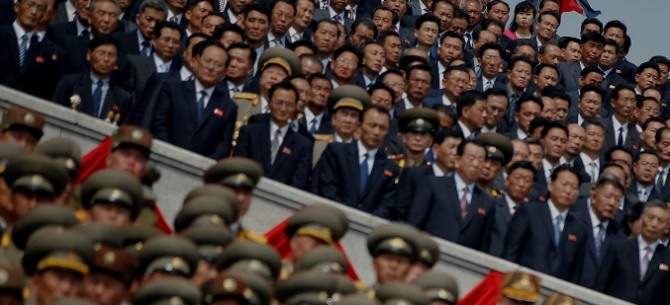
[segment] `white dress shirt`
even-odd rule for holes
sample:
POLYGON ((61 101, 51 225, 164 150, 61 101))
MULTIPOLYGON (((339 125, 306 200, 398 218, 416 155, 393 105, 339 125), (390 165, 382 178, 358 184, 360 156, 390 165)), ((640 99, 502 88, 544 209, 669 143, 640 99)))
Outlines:
POLYGON ((196 96, 196 103, 201 97, 201 91, 204 90, 207 94, 207 96, 204 102, 203 108, 205 108, 206 109, 208 104, 211 99, 215 87, 205 88, 196 78, 195 82, 196 96))
POLYGON ((367 166, 368 174, 369 176, 371 172, 374 165, 375 157, 378 150, 379 149, 367 150, 361 141, 357 141, 358 152, 359 156, 358 164, 360 165, 365 159, 365 155, 367 152, 367 166))
POLYGON ((556 224, 556 219, 559 214, 562 216, 562 221, 560 225, 561 231, 563 231, 565 224, 566 217, 568 212, 568 210, 561 212, 556 208, 551 199, 549 199, 547 203, 550 210, 550 213, 552 222, 552 226, 553 228, 556 224))

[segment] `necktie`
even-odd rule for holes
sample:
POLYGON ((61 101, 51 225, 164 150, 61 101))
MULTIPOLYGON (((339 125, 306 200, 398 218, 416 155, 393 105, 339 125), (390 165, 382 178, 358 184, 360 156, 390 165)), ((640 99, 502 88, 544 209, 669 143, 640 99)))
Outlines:
POLYGON ((219 7, 219 12, 223 12, 226 6, 226 1, 224 0, 220 0, 218 1, 219 7))
POLYGON ((619 129, 619 131, 617 143, 618 146, 624 146, 624 141, 623 136, 624 128, 622 125, 619 129))
POLYGON ((28 49, 28 44, 29 38, 28 34, 23 34, 20 39, 19 52, 20 66, 24 66, 25 57, 27 53, 28 49))
POLYGON ((563 220, 563 216, 560 214, 554 219, 556 220, 554 224, 554 241, 556 246, 559 246, 562 229, 561 230, 561 225, 563 220))
POLYGON ((640 280, 643 280, 647 270, 649 264, 651 260, 652 252, 651 246, 647 246, 644 248, 645 252, 641 260, 640 267, 640 280))
POLYGON ((291 36, 292 42, 295 42, 301 40, 301 35, 300 33, 296 33, 291 36))
POLYGON ((173 16, 168 20, 171 22, 178 23, 178 19, 177 16, 173 16))
POLYGON ((488 79, 485 85, 484 90, 485 91, 492 88, 493 87, 493 83, 489 80, 488 79))
POLYGON ((102 90, 103 84, 102 80, 98 80, 96 84, 96 87, 93 93, 93 114, 96 118, 100 116, 100 111, 102 100, 102 90))
POLYGON ((510 104, 508 108, 511 111, 507 111, 506 114, 509 123, 510 122, 514 122, 514 116, 516 107, 516 103, 520 96, 520 93, 513 93, 510 100, 510 104))
POLYGON ((471 49, 472 47, 472 43, 471 45, 472 40, 471 35, 470 33, 466 33, 465 36, 465 43, 466 41, 465 48, 467 49, 471 49))
POLYGON ((360 173, 360 193, 362 194, 364 193, 367 182, 368 176, 368 153, 363 154, 363 160, 360 164, 359 175, 360 173))
POLYGON ((198 122, 201 122, 204 116, 205 104, 205 103, 207 99, 207 93, 205 90, 201 90, 200 92, 201 96, 197 103, 197 116, 198 122))
POLYGON ((332 17, 333 20, 339 23, 343 20, 342 19, 340 15, 336 15, 332 17))
POLYGON ((141 54, 145 56, 150 56, 151 54, 151 43, 148 41, 146 40, 141 43, 142 47, 141 52, 141 54))
POLYGON ((372 89, 375 84, 374 82, 370 82, 366 87, 366 91, 367 89, 368 91, 372 89))
POLYGON ((462 195, 460 199, 459 204, 460 206, 462 219, 466 219, 465 218, 467 215, 468 206, 468 202, 467 198, 468 190, 467 186, 462 189, 462 195))
POLYGON ((278 129, 277 130, 273 139, 272 138, 271 147, 271 164, 273 164, 277 155, 280 143, 281 131, 282 130, 278 129))
POLYGON ((639 192, 639 197, 640 201, 645 202, 647 198, 647 193, 646 189, 641 189, 639 192))
POLYGON ((85 36, 89 36, 89 32, 90 33, 88 29, 85 29, 81 31, 80 36, 85 37, 85 36))
POLYGON ((283 47, 283 43, 282 40, 278 39, 273 39, 271 42, 271 46, 274 47, 283 47))
POLYGON ((164 73, 169 71, 169 64, 165 63, 164 63, 160 65, 159 73, 164 73))
POLYGON ((588 165, 590 166, 590 170, 591 182, 595 184, 597 181, 597 165, 595 161, 593 161, 588 165))
POLYGON ((314 118, 310 121, 310 124, 309 133, 312 134, 312 135, 316 133, 316 126, 317 120, 318 119, 314 118))
POLYGON ((656 187, 659 192, 663 189, 664 181, 665 169, 661 169, 661 170, 658 175, 657 184, 656 182, 656 187))
POLYGON ((598 227, 598 231, 594 241, 595 249, 596 251, 596 255, 598 259, 601 257, 602 245, 605 239, 605 228, 603 223, 601 223, 596 227, 598 227))

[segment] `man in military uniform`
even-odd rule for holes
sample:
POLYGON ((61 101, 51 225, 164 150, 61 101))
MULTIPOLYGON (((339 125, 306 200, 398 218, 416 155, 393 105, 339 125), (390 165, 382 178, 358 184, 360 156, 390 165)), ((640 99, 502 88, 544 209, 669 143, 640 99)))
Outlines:
POLYGON ((219 276, 211 281, 203 288, 204 300, 203 304, 210 305, 233 305, 256 304, 269 304, 270 300, 264 296, 272 294, 268 285, 266 291, 259 292, 255 291, 253 284, 247 281, 240 275, 231 273, 227 273, 219 276))
POLYGON ((218 259, 217 268, 221 271, 231 271, 235 270, 236 273, 241 270, 253 273, 263 278, 268 283, 273 284, 277 281, 282 265, 281 258, 275 249, 267 245, 257 243, 249 241, 237 241, 226 248, 218 259))
POLYGON ((286 305, 300 305, 304 304, 323 305, 327 305, 337 290, 338 281, 335 275, 316 271, 304 271, 306 272, 297 273, 277 285, 275 291, 275 296, 280 303, 286 305))
POLYGON ((415 108, 401 112, 399 118, 399 125, 400 129, 403 134, 403 139, 404 145, 400 153, 389 157, 398 161, 399 168, 430 165, 434 160, 432 151, 428 150, 433 142, 433 137, 435 133, 439 128, 439 117, 436 111, 428 108, 415 108))
POLYGON ((489 133, 482 133, 475 138, 484 145, 486 150, 486 158, 479 176, 477 183, 479 187, 486 192, 493 198, 497 198, 503 196, 503 185, 495 185, 496 178, 501 175, 502 171, 511 159, 513 154, 513 147, 511 141, 506 137, 499 133, 487 132, 489 133))
POLYGON ((37 112, 21 107, 12 107, 4 111, 0 127, 0 142, 14 142, 25 148, 28 152, 32 152, 43 135, 43 129, 45 122, 43 115, 37 112))
MULTIPOLYGON (((262 168, 256 161, 246 158, 234 157, 222 160, 205 171, 203 178, 205 184, 217 184, 222 185, 231 189, 236 193, 239 204, 240 218, 244 217, 247 213, 249 209, 251 200, 251 195, 262 174, 262 168)), ((265 243, 268 241, 262 236, 243 228, 240 221, 229 226, 236 237, 241 240, 249 240, 260 243, 265 243)))
MULTIPOLYGON (((191 241, 183 237, 177 236, 160 236, 147 241, 139 252, 137 258, 139 263, 137 283, 140 287, 148 283, 165 279, 173 279, 175 278, 191 280, 196 271, 198 266, 199 256, 197 249, 191 241)), ((136 304, 147 304, 145 303, 133 303, 136 304)))
POLYGON ((87 212, 87 220, 91 222, 99 222, 121 227, 131 224, 137 217, 140 207, 143 203, 143 198, 142 187, 139 181, 126 172, 113 169, 106 169, 108 170, 99 171, 89 177, 82 186, 82 203, 87 212))
POLYGON ((151 153, 151 148, 153 139, 153 135, 147 130, 137 126, 131 125, 121 125, 118 129, 112 136, 111 151, 107 158, 107 164, 109 169, 116 169, 125 171, 134 176, 139 182, 145 173, 146 165, 151 153))
POLYGON ((79 168, 81 161, 82 153, 79 144, 68 138, 61 137, 57 138, 53 138, 43 142, 36 147, 35 152, 38 153, 43 154, 50 157, 63 165, 67 171, 68 177, 64 192, 54 199, 53 203, 64 206, 68 205, 72 208, 77 208, 73 205, 75 200, 72 196, 75 190, 76 184, 79 174, 79 168))
POLYGON ((0 280, 0 301, 5 305, 23 305, 23 283, 24 275, 20 266, 13 265, 6 262, 0 265, 0 280))
POLYGON ((413 281, 414 284, 424 289, 426 295, 429 299, 431 305, 456 305, 459 297, 459 290, 457 282, 455 278, 447 273, 434 271, 430 271, 420 276, 413 281))
POLYGON ((26 150, 18 144, 9 142, 0 142, 0 232, 4 232, 7 228, 12 220, 13 219, 11 213, 13 209, 13 205, 11 199, 11 195, 12 191, 3 178, 7 163, 9 159, 15 156, 21 155, 26 153, 26 150))
POLYGON ((223 251, 227 245, 234 241, 233 235, 227 227, 208 225, 194 225, 181 232, 180 235, 187 238, 196 244, 199 256, 198 266, 192 278, 193 283, 200 287, 207 282, 216 278, 219 274, 217 268, 216 261, 218 257, 223 251))
POLYGON ((419 254, 419 258, 411 267, 404 282, 412 282, 418 277, 425 273, 430 271, 434 265, 438 262, 440 252, 438 244, 434 241, 432 236, 424 233, 419 233, 417 236, 417 241, 420 245, 419 254))
POLYGON ((538 276, 518 271, 511 271, 513 272, 508 272, 504 275, 503 282, 502 293, 497 302, 497 305, 512 305, 535 304, 540 299, 541 280, 538 276))
POLYGON ((88 273, 94 258, 94 247, 92 241, 82 234, 77 232, 56 230, 57 229, 46 229, 33 234, 29 241, 22 262, 23 268, 31 283, 31 291, 35 296, 35 305, 50 305, 62 298, 69 297, 75 297, 80 296, 83 279, 88 273))
POLYGON ((565 295, 557 292, 553 292, 544 302, 543 305, 581 305, 581 301, 571 296, 565 295))
POLYGON ((227 228, 231 225, 238 222, 239 216, 239 207, 236 202, 220 195, 209 194, 194 196, 185 200, 184 205, 175 218, 174 223, 174 230, 179 233, 193 226, 200 225, 213 226, 227 228))
POLYGON ((384 284, 376 289, 376 298, 382 302, 382 303, 391 302, 391 304, 424 305, 429 305, 429 300, 424 291, 421 287, 411 284, 407 284, 399 282, 393 282, 391 283, 384 284))
POLYGON ((169 304, 180 305, 199 305, 202 297, 199 287, 184 279, 176 278, 167 278, 157 280, 142 286, 133 297, 132 304, 153 305, 169 304))
POLYGON ((406 277, 412 265, 418 259, 421 247, 417 239, 419 232, 414 228, 404 224, 398 223, 392 223, 375 228, 368 236, 367 241, 367 245, 369 252, 373 257, 373 267, 376 273, 377 285, 381 285, 395 281, 403 281, 406 277))

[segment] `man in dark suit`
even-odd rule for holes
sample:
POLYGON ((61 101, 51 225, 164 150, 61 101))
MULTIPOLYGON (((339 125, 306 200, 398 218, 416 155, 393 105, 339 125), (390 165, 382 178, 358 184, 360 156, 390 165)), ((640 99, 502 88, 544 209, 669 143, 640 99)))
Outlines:
POLYGON ((432 75, 431 89, 436 90, 446 87, 445 80, 447 77, 446 73, 450 64, 453 60, 462 58, 465 46, 465 42, 462 36, 455 32, 445 32, 439 39, 440 46, 437 51, 438 59, 431 67, 432 75))
MULTIPOLYGON (((463 66, 449 66, 445 71, 442 81, 442 85, 443 89, 439 89, 439 94, 435 96, 430 96, 426 98, 425 103, 431 106, 440 104, 451 107, 452 109, 456 109, 456 102, 459 95, 466 90, 466 87, 470 80, 469 69, 463 66)), ((431 77, 438 77, 433 73, 431 77)), ((435 71, 434 67, 430 70, 435 71)))
POLYGON ((406 92, 406 98, 402 100, 395 107, 396 114, 399 115, 408 109, 430 107, 434 104, 429 104, 430 99, 427 98, 430 90, 431 78, 431 69, 428 65, 420 64, 408 68, 406 73, 405 80, 407 84, 405 94, 406 92))
POLYGON ((329 19, 341 24, 348 30, 350 29, 355 19, 348 15, 345 9, 348 1, 338 0, 334 1, 330 1, 327 9, 317 8, 314 14, 314 20, 318 22, 323 19, 329 19))
POLYGON ((269 106, 272 111, 268 114, 259 114, 259 123, 248 124, 241 129, 234 152, 234 156, 244 156, 255 160, 262 165, 264 176, 300 189, 306 189, 309 183, 312 161, 312 145, 309 139, 292 130, 289 125, 290 119, 294 117, 294 113, 297 105, 298 93, 290 81, 286 80, 273 86, 270 90, 270 99, 269 106))
POLYGON ((117 64, 118 48, 118 42, 110 36, 96 36, 91 40, 86 56, 90 69, 84 73, 72 74, 63 77, 57 85, 52 101, 64 106, 113 123, 124 123, 128 121, 132 105, 132 96, 111 80, 111 74, 117 64))
POLYGON ((482 92, 492 88, 498 83, 506 85, 508 81, 507 74, 498 72, 501 70, 503 64, 502 55, 502 50, 497 43, 486 43, 479 48, 478 60, 481 68, 478 77, 476 90, 482 92))
POLYGON ((311 93, 306 106, 303 112, 303 116, 298 121, 300 127, 308 132, 310 136, 316 134, 329 134, 333 132, 333 126, 330 119, 330 115, 327 110, 328 100, 333 88, 330 80, 321 73, 317 73, 309 76, 307 79, 309 83, 311 93))
POLYGON ((613 92, 611 101, 614 111, 612 117, 603 120, 603 124, 605 128, 605 140, 604 151, 616 145, 623 146, 630 148, 637 147, 636 151, 641 145, 640 135, 634 124, 629 121, 631 114, 636 107, 635 90, 631 85, 623 84, 616 87, 613 92))
POLYGON ((512 218, 506 237, 503 258, 521 265, 568 281, 579 282, 580 272, 583 262, 588 230, 580 220, 582 216, 578 213, 568 211, 577 202, 579 182, 579 174, 569 166, 561 166, 552 172, 551 177, 552 181, 549 186, 550 198, 547 203, 535 202, 521 205, 512 218))
POLYGON ((151 126, 151 130, 156 138, 214 159, 219 159, 230 155, 235 122, 237 114, 237 106, 227 97, 227 91, 216 85, 225 78, 227 54, 225 48, 219 42, 211 41, 203 41, 194 46, 192 64, 192 70, 196 80, 184 81, 177 79, 169 80, 161 87, 151 126))
POLYGON ((327 147, 315 168, 312 183, 312 192, 324 197, 364 211, 383 218, 389 218, 390 210, 393 206, 396 192, 395 181, 400 170, 393 160, 389 160, 382 148, 391 121, 387 110, 381 106, 371 105, 363 114, 360 130, 360 140, 349 143, 332 143, 327 147))
POLYGON ((473 139, 481 132, 480 130, 484 125, 486 118, 486 100, 482 94, 476 91, 466 91, 459 95, 457 99, 457 113, 459 120, 454 125, 454 129, 462 132, 465 139, 473 139))
POLYGON ((61 38, 70 35, 85 35, 90 33, 91 29, 88 19, 90 14, 89 7, 89 3, 87 2, 74 1, 75 16, 74 20, 61 23, 54 23, 47 28, 46 37, 59 44, 62 44, 61 38))
POLYGON ((133 31, 113 34, 119 41, 121 48, 120 53, 128 55, 142 55, 149 57, 153 52, 151 42, 154 36, 154 28, 158 22, 165 21, 168 8, 164 1, 158 0, 145 0, 140 4, 138 13, 135 20, 138 28, 133 31))
POLYGON ((579 89, 579 79, 580 73, 583 68, 597 65, 601 56, 605 42, 605 38, 597 32, 589 32, 582 36, 581 42, 582 44, 582 56, 580 61, 576 62, 564 62, 559 65, 559 83, 564 87, 566 91, 575 91, 579 89))
POLYGON ((579 284, 585 287, 593 287, 595 283, 595 278, 604 255, 607 251, 607 249, 612 243, 625 238, 619 223, 616 219, 624 192, 623 184, 617 176, 607 173, 603 173, 595 184, 592 185, 589 198, 585 201, 578 202, 572 209, 581 213, 583 222, 585 227, 591 229, 588 233, 583 267, 581 273, 579 284))
POLYGON ((661 201, 653 201, 646 204, 640 218, 642 225, 641 234, 632 239, 621 240, 609 246, 604 256, 599 270, 597 274, 594 288, 598 291, 639 305, 664 304, 670 304, 670 295, 667 288, 670 284, 670 252, 658 241, 666 236, 670 217, 670 213, 666 204, 661 201))
POLYGON ((465 140, 459 144, 457 151, 457 168, 452 177, 428 177, 419 188, 413 201, 407 222, 412 225, 433 235, 471 248, 486 252, 489 248, 492 228, 495 215, 495 202, 487 194, 476 185, 480 170, 484 163, 486 152, 482 144, 474 140, 465 140))
POLYGON ((660 159, 657 153, 653 151, 649 151, 645 150, 645 151, 640 152, 636 159, 633 167, 634 177, 635 178, 628 192, 634 194, 642 202, 646 202, 651 199, 659 197, 660 191, 655 185, 657 176, 659 172, 660 159))
MULTIPOLYGON (((268 35, 270 28, 269 27, 271 12, 258 4, 252 4, 244 8, 244 32, 247 44, 256 49, 256 54, 262 54, 265 49, 269 48, 268 35)), ((258 73, 258 65, 254 64, 255 69, 254 74, 258 73)))

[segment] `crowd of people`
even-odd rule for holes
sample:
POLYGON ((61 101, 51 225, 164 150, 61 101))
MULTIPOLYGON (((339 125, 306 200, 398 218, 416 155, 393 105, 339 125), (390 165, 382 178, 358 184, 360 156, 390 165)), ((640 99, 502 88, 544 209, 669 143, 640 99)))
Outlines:
MULTIPOLYGON (((146 303, 160 292, 178 293, 169 282, 142 295, 143 275, 174 273, 191 276, 207 266, 211 272, 193 278, 197 287, 212 279, 237 288, 252 284, 221 267, 219 251, 237 237, 263 243, 263 237, 240 227, 239 217, 246 213, 254 185, 263 176, 395 222, 389 238, 367 244, 376 261, 380 252, 396 264, 406 263, 388 279, 377 269, 379 290, 389 281, 414 281, 409 268, 423 251, 411 245, 420 231, 637 304, 670 303, 670 251, 668 247, 670 223, 670 121, 668 72, 670 60, 660 54, 636 66, 625 58, 633 45, 624 21, 586 18, 575 36, 558 37, 562 8, 558 0, 522 1, 512 8, 502 0, 294 0, 91 0, 4 0, 0 5, 0 83, 119 126, 108 151, 107 170, 82 177, 78 170, 82 150, 67 138, 40 142, 44 118, 38 112, 18 107, 4 111, 1 140, 21 144, 4 147, 4 201, 0 211, 4 249, 11 249, 10 261, 29 276, 38 305, 51 305, 56 297, 38 297, 51 291, 44 270, 68 269, 75 280, 99 267, 98 255, 111 256, 85 247, 71 234, 103 232, 103 228, 72 229, 31 244, 29 236, 44 225, 70 227, 72 216, 83 222, 106 223, 122 229, 136 223, 151 227, 158 222, 149 186, 160 177, 149 161, 154 138, 222 162, 203 175, 206 185, 223 184, 237 191, 233 196, 206 192, 207 201, 189 195, 173 226, 179 234, 194 225, 219 225, 187 237, 203 247, 199 257, 208 263, 196 268, 197 255, 164 253, 174 241, 159 242, 155 263, 152 250, 136 257, 141 273, 124 279, 124 301, 146 303), (42 202, 50 202, 70 209, 43 211, 42 202), (180 256, 187 264, 164 259, 180 256)), ((308 212, 316 220, 295 231, 288 230, 294 258, 287 260, 284 276, 292 272, 302 255, 318 245, 335 243, 338 230, 308 212), (293 236, 307 236, 306 244, 293 245, 293 236)), ((261 271, 278 283, 275 297, 284 297, 306 286, 286 283, 291 293, 283 294, 272 262, 261 271)), ((151 236, 105 232, 117 241, 106 246, 119 247, 151 236)), ((215 289, 205 292, 204 303, 225 295, 240 298, 239 289, 215 289)), ((296 282, 308 285, 316 281, 309 276, 296 282)), ((101 236, 92 236, 93 243, 106 245, 101 236)), ((289 296, 280 302, 296 302, 289 296)))

